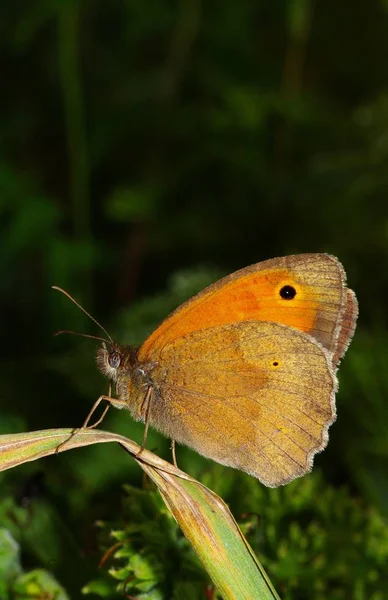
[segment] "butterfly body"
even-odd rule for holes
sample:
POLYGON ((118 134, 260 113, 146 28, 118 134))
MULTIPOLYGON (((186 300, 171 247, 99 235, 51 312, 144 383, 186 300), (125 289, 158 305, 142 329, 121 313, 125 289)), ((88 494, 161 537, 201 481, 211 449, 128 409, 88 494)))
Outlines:
POLYGON ((353 292, 346 287, 344 270, 336 258, 322 254, 288 256, 252 265, 213 284, 173 312, 149 337, 139 349, 115 346, 99 348, 98 363, 102 372, 114 381, 119 400, 125 403, 135 419, 148 423, 166 435, 221 463, 246 471, 272 487, 286 483, 310 470, 314 455, 327 445, 329 427, 335 419, 336 368, 347 347, 354 330, 357 313, 357 303, 353 292))

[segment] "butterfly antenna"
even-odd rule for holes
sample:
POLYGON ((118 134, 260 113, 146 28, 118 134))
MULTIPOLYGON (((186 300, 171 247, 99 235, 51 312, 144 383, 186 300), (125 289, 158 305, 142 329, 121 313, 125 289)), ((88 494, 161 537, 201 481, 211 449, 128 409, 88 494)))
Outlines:
POLYGON ((107 339, 101 337, 74 331, 72 330, 61 330, 56 332, 52 335, 56 336, 64 334, 69 334, 90 339, 92 339, 106 343, 110 346, 112 345, 112 342, 107 339))
MULTIPOLYGON (((110 343, 114 344, 113 340, 109 334, 103 326, 88 312, 67 292, 63 289, 57 286, 52 286, 52 290, 53 289, 62 293, 69 299, 87 316, 105 333, 110 343)), ((98 338, 94 336, 88 336, 85 334, 81 334, 85 337, 90 337, 96 339, 101 339, 103 338, 98 338)), ((56 334, 62 333, 61 331, 56 334)), ((76 333, 74 332, 69 332, 70 333, 76 333)), ((102 340, 105 341, 107 340, 102 340)))

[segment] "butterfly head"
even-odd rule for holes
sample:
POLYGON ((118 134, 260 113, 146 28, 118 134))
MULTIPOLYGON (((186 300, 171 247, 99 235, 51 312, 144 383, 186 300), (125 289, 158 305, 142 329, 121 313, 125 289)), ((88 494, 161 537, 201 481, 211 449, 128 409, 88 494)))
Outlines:
POLYGON ((116 383, 123 377, 130 377, 136 364, 136 351, 133 347, 127 346, 119 346, 118 344, 109 342, 103 342, 101 347, 97 350, 97 364, 101 372, 111 380, 116 383))

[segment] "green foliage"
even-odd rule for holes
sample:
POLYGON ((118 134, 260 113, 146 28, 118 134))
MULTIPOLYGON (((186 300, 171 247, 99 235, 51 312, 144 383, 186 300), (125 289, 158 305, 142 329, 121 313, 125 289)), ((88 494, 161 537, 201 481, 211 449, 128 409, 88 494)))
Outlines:
POLYGON ((247 505, 256 508, 260 505, 263 516, 259 529, 262 533, 258 534, 257 551, 281 597, 285 599, 297 598, 302 600, 312 597, 317 600, 355 598, 366 600, 370 598, 383 598, 388 587, 388 580, 385 567, 388 556, 388 529, 386 520, 378 512, 352 497, 347 489, 327 486, 319 475, 312 474, 279 490, 267 490, 253 486, 250 481, 246 479, 246 490, 250 495, 247 505))
MULTIPOLYGON (((126 485, 126 494, 122 502, 119 518, 114 522, 100 523, 102 544, 107 548, 106 563, 114 561, 109 570, 111 577, 121 583, 115 585, 111 579, 110 591, 125 592, 136 598, 148 598, 152 600, 161 600, 165 598, 201 598, 209 581, 207 574, 203 571, 187 541, 183 536, 177 524, 165 506, 159 494, 152 489, 141 490, 126 485)), ((97 593, 102 581, 93 581, 84 588, 84 593, 97 593)), ((103 598, 108 592, 104 590, 101 594, 103 598)))
POLYGON ((68 600, 68 596, 63 589, 55 579, 48 571, 41 569, 35 569, 28 572, 23 572, 20 562, 20 546, 7 529, 1 527, 0 532, 0 600, 27 600, 30 598, 53 600, 68 600))
MULTIPOLYGON (((272 490, 256 485, 255 481, 247 476, 233 472, 225 479, 221 467, 213 466, 203 477, 206 483, 231 500, 243 531, 261 560, 275 586, 284 600, 313 598, 317 600, 354 598, 358 600, 383 599, 388 585, 388 576, 385 568, 388 558, 388 522, 376 510, 368 508, 364 503, 351 497, 349 490, 326 485, 320 474, 312 474, 283 488, 272 490), (239 490, 238 496, 233 492, 237 486, 239 490), (238 513, 241 507, 245 513, 238 513)), ((107 574, 85 586, 84 591, 104 597, 125 591, 135 598, 167 599, 172 598, 203 598, 205 589, 209 583, 194 554, 157 493, 151 487, 141 490, 126 486, 126 494, 123 499, 118 517, 113 521, 101 523, 100 543, 106 551, 104 563, 107 574)))
POLYGON ((7 529, 1 527, 0 532, 0 598, 7 598, 7 589, 11 582, 15 580, 21 572, 20 558, 19 553, 20 553, 19 546, 7 529))
POLYGON ((372 505, 377 507, 386 517, 388 513, 387 497, 388 493, 387 463, 388 451, 388 406, 386 400, 387 396, 388 382, 387 372, 385 367, 386 359, 386 331, 381 328, 375 328, 374 332, 360 331, 355 342, 354 349, 344 367, 344 372, 343 417, 349 426, 342 432, 343 439, 339 440, 337 434, 335 441, 339 451, 343 448, 345 462, 362 494, 372 505))

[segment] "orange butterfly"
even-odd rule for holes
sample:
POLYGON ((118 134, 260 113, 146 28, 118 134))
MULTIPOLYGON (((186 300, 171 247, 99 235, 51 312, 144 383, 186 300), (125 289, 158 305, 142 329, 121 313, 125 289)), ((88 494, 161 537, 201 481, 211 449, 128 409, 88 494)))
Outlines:
POLYGON ((156 428, 174 441, 187 445, 203 455, 223 464, 245 471, 272 488, 287 483, 311 470, 314 456, 327 445, 329 427, 336 418, 335 395, 337 388, 336 369, 354 333, 358 310, 355 293, 347 288, 344 269, 335 257, 324 254, 303 254, 264 261, 231 274, 205 289, 170 314, 139 348, 123 347, 111 342, 104 343, 97 356, 99 369, 115 383, 118 399, 103 397, 119 408, 127 407, 134 418, 156 428))

